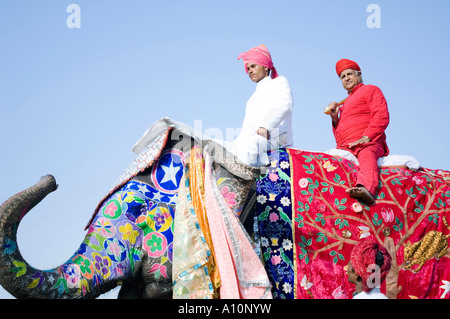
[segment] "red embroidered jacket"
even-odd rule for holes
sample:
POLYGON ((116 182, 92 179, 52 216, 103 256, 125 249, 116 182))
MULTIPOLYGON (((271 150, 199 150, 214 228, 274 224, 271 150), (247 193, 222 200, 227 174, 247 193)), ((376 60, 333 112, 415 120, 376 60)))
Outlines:
MULTIPOLYGON (((338 124, 332 129, 337 143, 337 148, 349 150, 348 144, 354 142, 363 136, 368 136, 372 141, 368 144, 381 143, 385 150, 385 155, 389 155, 389 150, 386 141, 385 130, 389 123, 389 115, 387 103, 381 90, 377 87, 373 85, 365 85, 361 83, 352 90, 340 110, 340 118, 338 124)), ((357 155, 359 148, 357 147, 351 151, 357 155)))

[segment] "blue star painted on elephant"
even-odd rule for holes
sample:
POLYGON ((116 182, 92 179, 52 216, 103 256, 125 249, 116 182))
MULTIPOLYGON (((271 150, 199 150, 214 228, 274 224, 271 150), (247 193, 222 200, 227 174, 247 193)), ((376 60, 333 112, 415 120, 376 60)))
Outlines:
POLYGON ((163 193, 173 194, 177 192, 181 178, 183 174, 184 163, 182 154, 179 150, 172 149, 162 154, 152 171, 152 181, 156 189, 163 193))
POLYGON ((151 185, 134 181, 130 182, 124 186, 124 190, 135 190, 143 194, 150 199, 157 202, 171 204, 175 204, 180 181, 184 170, 184 158, 182 152, 176 149, 170 149, 163 153, 153 167, 151 175, 152 184, 151 185))
POLYGON ((165 174, 163 179, 161 180, 161 184, 165 183, 169 181, 176 187, 178 186, 178 184, 176 176, 177 172, 181 169, 181 166, 176 166, 172 165, 175 163, 171 162, 169 167, 165 166, 162 165, 161 167, 165 174))

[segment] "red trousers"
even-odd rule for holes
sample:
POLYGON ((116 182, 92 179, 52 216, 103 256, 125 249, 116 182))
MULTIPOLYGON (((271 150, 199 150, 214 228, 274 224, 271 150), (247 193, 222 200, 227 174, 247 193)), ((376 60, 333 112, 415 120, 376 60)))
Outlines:
POLYGON ((372 142, 367 145, 359 146, 353 149, 341 147, 341 148, 351 152, 351 153, 357 157, 359 164, 359 171, 357 177, 356 185, 362 185, 375 197, 377 192, 379 181, 379 170, 378 166, 377 161, 379 157, 387 155, 386 147, 383 142, 372 142))
POLYGON ((377 192, 379 181, 379 170, 377 162, 378 158, 385 155, 385 149, 383 143, 370 143, 370 145, 360 147, 356 150, 351 152, 357 157, 359 164, 359 172, 358 172, 356 184, 364 186, 374 197, 377 192))

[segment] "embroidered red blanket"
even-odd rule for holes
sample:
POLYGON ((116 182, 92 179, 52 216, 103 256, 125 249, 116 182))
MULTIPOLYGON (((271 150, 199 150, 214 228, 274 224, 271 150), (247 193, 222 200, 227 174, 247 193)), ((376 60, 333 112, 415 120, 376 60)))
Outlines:
POLYGON ((447 223, 450 219, 450 172, 445 170, 434 170, 422 168, 414 172, 405 167, 380 167, 380 185, 375 205, 368 206, 348 196, 346 189, 355 185, 358 166, 345 159, 321 153, 290 149, 281 149, 270 154, 271 164, 268 170, 257 182, 257 204, 258 228, 263 260, 273 286, 273 298, 325 298, 344 299, 351 298, 356 288, 347 280, 346 269, 353 246, 363 238, 370 237, 385 246, 391 254, 392 266, 387 278, 381 285, 381 291, 390 298, 441 298, 450 299, 450 263, 448 245, 450 230, 447 223))

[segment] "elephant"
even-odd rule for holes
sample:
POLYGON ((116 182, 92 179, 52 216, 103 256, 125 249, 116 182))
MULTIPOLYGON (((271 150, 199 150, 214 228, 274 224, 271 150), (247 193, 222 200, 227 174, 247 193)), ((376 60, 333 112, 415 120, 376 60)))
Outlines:
POLYGON ((248 195, 258 173, 258 169, 244 164, 212 141, 199 139, 173 126, 162 130, 143 150, 97 207, 86 228, 87 232, 81 244, 74 254, 64 264, 49 270, 40 270, 33 267, 24 260, 17 245, 16 233, 21 220, 27 213, 50 193, 57 189, 56 179, 51 175, 43 176, 37 184, 13 196, 0 206, 0 284, 10 293, 17 298, 50 299, 88 299, 95 298, 120 285, 119 298, 171 298, 172 288, 173 229, 177 191, 186 162, 186 155, 194 145, 208 151, 213 158, 214 176, 222 182, 220 186, 236 190, 235 199, 229 207, 238 215, 242 211, 248 195))
POLYGON ((358 166, 349 159, 337 155, 291 148, 275 150, 269 153, 270 163, 267 167, 252 167, 244 164, 213 141, 203 139, 173 122, 159 121, 157 130, 152 129, 141 139, 137 157, 95 209, 86 227, 87 233, 78 249, 64 264, 49 270, 39 270, 28 264, 21 255, 17 243, 16 235, 21 219, 46 196, 57 189, 56 178, 47 174, 34 186, 13 196, 0 206, 0 284, 16 298, 46 298, 79 299, 95 298, 120 285, 119 298, 169 298, 173 296, 174 228, 178 194, 193 148, 197 147, 212 157, 213 175, 223 197, 233 195, 232 201, 225 201, 230 209, 240 220, 250 236, 254 250, 260 258, 272 286, 271 293, 274 298, 286 299, 325 298, 350 299, 355 288, 348 282, 345 270, 353 246, 362 239, 371 238, 386 247, 392 258, 391 270, 381 285, 382 291, 390 298, 450 298, 448 280, 450 273, 448 248, 450 191, 450 171, 421 168, 411 169, 403 165, 380 166, 380 186, 375 205, 366 205, 347 195, 346 189, 355 183, 358 166))

